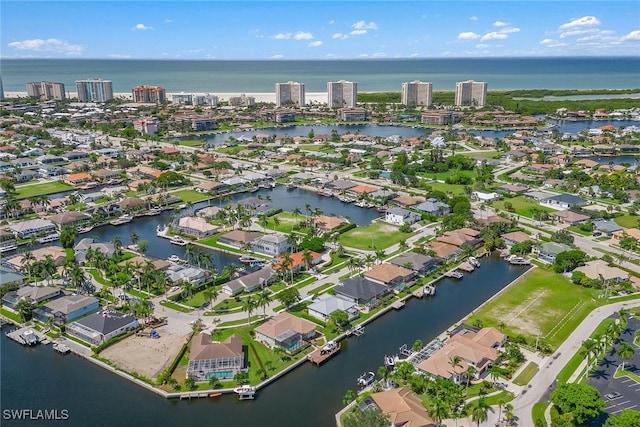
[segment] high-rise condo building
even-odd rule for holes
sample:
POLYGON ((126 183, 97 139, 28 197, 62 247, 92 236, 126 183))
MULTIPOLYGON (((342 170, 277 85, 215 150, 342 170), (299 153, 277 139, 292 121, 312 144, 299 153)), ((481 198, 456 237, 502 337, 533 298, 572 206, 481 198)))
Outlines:
POLYGON ((305 105, 305 87, 304 83, 290 81, 286 83, 276 83, 275 92, 276 90, 276 107, 294 106, 301 107, 305 105))
POLYGON ((1 75, 0 77, 0 100, 4 100, 5 97, 4 92, 2 81, 1 75))
POLYGON ((466 81, 456 83, 455 102, 455 106, 469 106, 484 107, 486 103, 487 91, 487 82, 476 82, 472 80, 468 80, 466 81))
POLYGON ((54 82, 42 81, 40 82, 30 82, 26 84, 27 95, 42 101, 57 100, 64 100, 66 97, 64 83, 54 82))
POLYGON ((87 79, 76 81, 77 91, 78 98, 80 102, 105 102, 113 99, 112 80, 94 79, 87 79))
POLYGON ((402 89, 401 104, 408 106, 430 106, 432 103, 432 82, 422 82, 417 80, 415 81, 402 83, 402 89))
POLYGON ((137 103, 153 103, 158 104, 167 102, 166 93, 165 89, 159 86, 150 86, 143 85, 132 88, 133 101, 137 103))
POLYGON ((347 107, 351 108, 356 106, 357 102, 357 82, 350 82, 343 80, 336 82, 327 82, 328 102, 328 108, 342 108, 347 107))

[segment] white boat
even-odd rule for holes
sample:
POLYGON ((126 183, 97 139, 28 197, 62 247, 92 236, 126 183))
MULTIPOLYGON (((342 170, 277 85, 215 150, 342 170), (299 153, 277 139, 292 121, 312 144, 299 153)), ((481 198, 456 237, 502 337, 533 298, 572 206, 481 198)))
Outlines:
POLYGON ((322 355, 335 351, 338 347, 337 343, 334 341, 328 341, 326 345, 322 347, 321 352, 322 355))
POLYGON ((175 236, 170 239, 170 243, 173 244, 180 246, 186 246, 187 244, 187 242, 180 237, 179 236, 175 236))
POLYGON ((0 246, 0 253, 8 252, 14 250, 15 250, 19 247, 15 244, 9 244, 11 245, 0 246))
POLYGON ((38 336, 32 329, 29 329, 25 331, 19 336, 22 338, 24 345, 32 346, 38 344, 40 340, 38 336))
POLYGON ((78 234, 81 234, 86 233, 92 231, 94 227, 92 226, 88 226, 90 227, 79 227, 77 230, 78 234))
POLYGON ((37 239, 39 243, 47 243, 52 242, 58 240, 60 236, 58 233, 54 233, 37 239))
POLYGON ((240 400, 251 400, 255 398, 256 390, 256 388, 252 386, 248 385, 242 385, 236 388, 235 387, 234 392, 238 394, 240 400))
POLYGON ((153 209, 149 209, 145 214, 147 216, 153 216, 158 215, 162 213, 162 209, 158 208, 151 208, 153 209))
POLYGON ((476 268, 480 267, 480 262, 474 257, 472 256, 468 258, 468 261, 472 266, 476 268))
POLYGON ((174 254, 169 257, 168 258, 169 261, 174 262, 180 262, 181 260, 178 256, 174 254))
POLYGON ((357 379, 357 381, 358 385, 363 388, 368 386, 373 382, 375 378, 375 374, 372 372, 367 372, 363 374, 357 379))
POLYGON ((119 217, 119 218, 115 220, 110 222, 110 224, 115 226, 131 222, 133 218, 131 215, 126 214, 119 217))
POLYGON ((445 276, 450 278, 461 279, 464 277, 462 273, 457 271, 451 271, 447 273, 445 273, 445 276))
POLYGON ((424 294, 430 296, 434 296, 436 292, 436 290, 435 286, 431 285, 426 285, 424 289, 424 294))
POLYGON ((385 355, 384 360, 384 365, 388 368, 393 369, 395 365, 395 358, 392 356, 385 355))
POLYGON ((513 265, 530 265, 531 263, 530 261, 523 258, 519 256, 514 255, 510 255, 507 259, 508 262, 513 265))

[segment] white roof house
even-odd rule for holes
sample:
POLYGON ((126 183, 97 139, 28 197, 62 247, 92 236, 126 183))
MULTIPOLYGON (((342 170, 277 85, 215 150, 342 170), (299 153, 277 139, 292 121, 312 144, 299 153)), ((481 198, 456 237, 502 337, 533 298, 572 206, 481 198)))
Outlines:
POLYGON ((349 301, 330 294, 322 294, 314 302, 307 307, 309 314, 323 321, 328 320, 334 312, 341 310, 345 312, 350 320, 358 316, 358 312, 355 302, 349 301))

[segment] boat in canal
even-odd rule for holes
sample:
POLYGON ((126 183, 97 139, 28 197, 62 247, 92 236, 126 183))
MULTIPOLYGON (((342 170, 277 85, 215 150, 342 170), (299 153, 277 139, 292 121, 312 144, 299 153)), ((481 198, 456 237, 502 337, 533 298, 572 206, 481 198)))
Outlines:
POLYGON ((178 262, 182 261, 181 260, 178 256, 174 254, 169 257, 168 258, 169 261, 178 263, 178 262))
POLYGON ((170 239, 170 243, 173 244, 180 246, 186 246, 187 244, 187 242, 180 237, 179 236, 175 236, 170 239))
POLYGON ((375 374, 373 372, 369 371, 370 372, 363 373, 357 380, 358 385, 362 388, 364 388, 372 384, 375 378, 375 374))
POLYGON ((245 384, 235 388, 234 392, 238 394, 240 400, 251 400, 255 398, 256 391, 256 387, 245 384))
POLYGON ((445 272, 445 277, 458 279, 462 279, 464 277, 462 273, 458 271, 453 270, 446 273, 445 272))
POLYGON ((472 256, 468 258, 469 265, 470 263, 474 268, 478 268, 480 267, 480 263, 477 259, 477 258, 472 256))
POLYGON ((124 224, 129 223, 133 220, 133 217, 130 215, 126 214, 121 216, 115 220, 110 222, 110 224, 116 226, 124 224))
POLYGON ((93 230, 94 228, 93 226, 89 226, 87 227, 79 227, 77 230, 78 234, 82 234, 87 233, 93 230))
POLYGON ((158 208, 153 208, 151 209, 150 209, 144 213, 144 216, 152 216, 159 215, 162 213, 162 209, 158 208))
POLYGON ((510 255, 507 259, 508 263, 514 265, 530 265, 531 263, 530 261, 522 257, 514 255, 510 255))
POLYGON ((40 340, 38 335, 31 329, 29 329, 20 334, 20 338, 23 340, 23 344, 29 346, 33 346, 39 343, 40 340))
POLYGON ((49 243, 58 240, 60 236, 58 233, 52 233, 54 234, 50 234, 37 239, 38 242, 43 244, 45 243, 49 243))
POLYGON ((384 358, 384 365, 389 369, 393 369, 395 366, 395 359, 393 356, 385 355, 384 358))

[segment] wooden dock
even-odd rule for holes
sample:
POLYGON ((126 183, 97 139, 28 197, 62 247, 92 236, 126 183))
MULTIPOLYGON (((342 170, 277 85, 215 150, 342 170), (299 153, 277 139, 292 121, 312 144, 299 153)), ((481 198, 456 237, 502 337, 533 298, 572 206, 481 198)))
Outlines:
POLYGON ((332 357, 340 351, 340 345, 338 344, 333 350, 322 354, 322 347, 315 350, 307 356, 307 360, 318 366, 319 366, 327 360, 332 357))
POLYGON ((421 287, 414 291, 413 291, 412 295, 417 298, 423 298, 424 294, 425 296, 424 287, 421 287))
POLYGON ((475 269, 470 263, 466 262, 464 262, 457 267, 458 270, 461 270, 467 272, 473 272, 475 269))
POLYGON ((398 300, 393 303, 392 306, 394 309, 398 310, 402 309, 405 305, 405 301, 403 300, 398 300))

